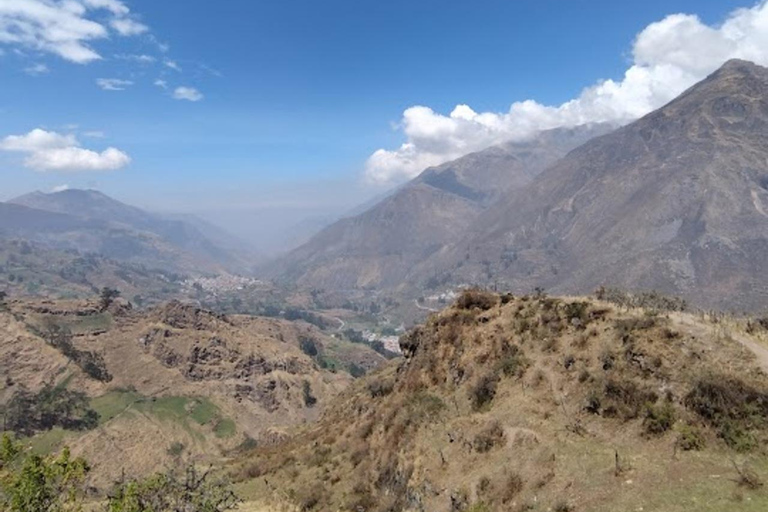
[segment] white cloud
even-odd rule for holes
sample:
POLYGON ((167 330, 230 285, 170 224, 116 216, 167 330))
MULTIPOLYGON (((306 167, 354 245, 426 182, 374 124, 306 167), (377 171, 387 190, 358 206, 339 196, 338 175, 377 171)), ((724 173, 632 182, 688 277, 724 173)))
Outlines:
POLYGON ((40 129, 35 129, 24 135, 14 135, 8 136, 0 141, 0 150, 28 154, 23 164, 28 168, 39 171, 75 172, 80 171, 107 171, 120 169, 129 164, 131 160, 127 154, 115 148, 111 147, 99 152, 81 147, 75 136, 71 134, 61 134, 40 129))
POLYGON ((170 60, 165 60, 164 63, 165 66, 176 71, 181 72, 182 70, 180 66, 179 66, 177 62, 170 60))
POLYGON ((97 85, 102 89, 106 91, 123 91, 129 86, 133 85, 133 81, 111 78, 98 78, 96 81, 97 85))
POLYGON ((126 5, 118 0, 1 0, 0 5, 0 45, 7 45, 55 54, 69 61, 84 64, 100 59, 100 54, 90 46, 94 41, 108 38, 111 30, 121 36, 132 36, 146 32, 149 28, 135 19, 126 5))
POLYGON ((110 21, 110 26, 122 36, 131 36, 143 34, 149 31, 149 27, 135 20, 128 18, 121 18, 110 21))
POLYGON ((173 93, 173 98, 179 100, 185 100, 195 102, 202 100, 204 97, 202 93, 195 88, 187 87, 177 87, 173 93))
POLYGON ((114 56, 116 59, 135 62, 142 64, 151 64, 155 62, 156 58, 150 55, 142 54, 119 54, 114 56))
POLYGON ((24 69, 25 73, 31 76, 40 76, 49 73, 49 69, 46 64, 41 63, 37 63, 29 66, 24 69))
POLYGON ((101 139, 106 138, 106 134, 102 131, 97 130, 95 131, 87 131, 82 133, 83 136, 90 138, 94 138, 101 139))
POLYGON ((154 81, 154 85, 163 89, 167 89, 168 87, 168 82, 162 79, 157 79, 154 81))
POLYGON ((130 163, 130 159, 127 154, 115 148, 110 147, 100 153, 79 147, 68 147, 37 152, 29 156, 25 162, 26 166, 32 169, 42 171, 108 171, 120 169, 130 163))
POLYGON ((63 184, 61 185, 55 186, 51 189, 51 193, 57 193, 66 191, 70 189, 70 186, 67 184, 63 184))
POLYGON ((597 122, 611 122, 626 123, 664 105, 695 83, 703 79, 730 58, 741 58, 768 66, 768 1, 764 1, 754 7, 736 10, 721 25, 709 26, 693 15, 675 14, 645 28, 636 38, 633 48, 633 62, 621 80, 604 80, 584 90, 579 97, 561 105, 547 106, 532 100, 514 102, 507 112, 498 113, 492 112, 478 113, 466 105, 459 105, 448 115, 440 114, 425 106, 415 106, 405 110, 400 126, 407 140, 401 147, 392 150, 380 149, 370 156, 366 165, 366 179, 376 183, 391 183, 414 177, 427 167, 442 163, 507 140, 525 140, 541 130, 597 122))

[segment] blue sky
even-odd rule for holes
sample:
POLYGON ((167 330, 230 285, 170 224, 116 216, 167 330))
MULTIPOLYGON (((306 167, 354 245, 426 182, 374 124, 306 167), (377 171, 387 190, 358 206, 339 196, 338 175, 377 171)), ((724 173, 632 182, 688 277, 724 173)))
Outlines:
POLYGON ((118 4, 130 8, 130 14, 92 6, 80 16, 106 26, 118 19, 137 24, 123 36, 111 29, 109 36, 84 42, 102 58, 84 64, 30 42, 2 42, 2 8, 54 0, 0 0, 0 139, 38 129, 76 137, 78 146, 99 152, 113 146, 131 159, 117 170, 92 171, 29 169, 24 151, 0 151, 1 200, 36 188, 49 189, 61 185, 97 187, 120 198, 150 207, 174 209, 216 209, 257 207, 305 201, 349 207, 412 175, 418 166, 443 160, 492 141, 471 133, 447 151, 429 148, 422 117, 403 129, 404 111, 415 105, 428 106, 435 114, 448 115, 456 105, 469 104, 474 112, 507 112, 513 102, 532 99, 543 105, 560 105, 603 79, 620 80, 633 62, 633 41, 648 25, 677 12, 697 14, 703 24, 717 27, 734 8, 755 6, 745 1, 646 0, 641 2, 591 1, 369 1, 363 0, 295 1, 127 0, 118 4), (177 86, 196 90, 203 96, 198 102, 172 98, 177 86), (411 139, 418 154, 403 165, 397 147, 411 139), (382 169, 378 187, 365 180, 366 166, 382 169), (386 149, 387 165, 367 160, 378 149, 386 149), (102 90, 96 82, 105 79, 121 90, 102 90), (139 55, 148 56, 153 62, 139 63, 139 55))

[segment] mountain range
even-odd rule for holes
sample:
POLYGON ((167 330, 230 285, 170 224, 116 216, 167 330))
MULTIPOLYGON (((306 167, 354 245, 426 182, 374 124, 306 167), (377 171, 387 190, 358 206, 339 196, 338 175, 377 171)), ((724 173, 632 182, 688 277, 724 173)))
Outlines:
POLYGON ((93 253, 119 261, 140 264, 148 267, 187 273, 216 273, 225 272, 248 273, 252 264, 250 251, 244 243, 220 229, 193 217, 169 218, 127 205, 94 190, 68 190, 54 193, 35 192, 0 204, 0 237, 25 239, 57 250, 76 250, 83 253, 93 253))
POLYGON ((288 257, 282 272, 284 279, 313 286, 348 287, 383 286, 418 293, 435 285, 482 284, 526 291, 538 286, 560 292, 586 293, 601 285, 638 289, 655 289, 685 297, 699 306, 751 310, 764 308, 768 298, 768 149, 768 70, 745 61, 735 59, 664 107, 624 127, 602 135, 593 128, 559 145, 536 141, 547 153, 535 159, 515 146, 490 149, 426 171, 403 190, 359 216, 331 226, 288 257), (483 185, 505 192, 496 199, 483 185), (502 175, 507 187, 498 183, 502 175))
POLYGON ((540 172, 570 151, 593 137, 609 132, 613 127, 601 124, 546 131, 531 141, 502 144, 425 171, 415 179, 365 211, 342 219, 323 230, 307 243, 283 257, 268 270, 270 274, 300 285, 335 289, 392 287, 402 283, 413 267, 450 243, 463 237, 466 230, 476 218, 499 198, 504 191, 524 187, 540 172))

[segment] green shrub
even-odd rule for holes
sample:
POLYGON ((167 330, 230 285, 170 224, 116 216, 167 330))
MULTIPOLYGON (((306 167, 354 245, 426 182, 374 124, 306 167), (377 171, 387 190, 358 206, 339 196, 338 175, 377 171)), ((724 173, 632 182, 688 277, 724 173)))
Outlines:
POLYGON ((167 451, 169 455, 173 457, 177 457, 181 456, 185 449, 185 445, 183 443, 176 441, 178 442, 173 442, 170 446, 167 451))
POLYGON ((703 449, 706 443, 703 434, 697 427, 687 424, 683 424, 679 429, 678 446, 685 451, 697 451, 703 449))
POLYGON ((9 512, 52 512, 70 510, 80 510, 85 493, 85 479, 90 469, 85 460, 79 458, 73 459, 68 448, 65 448, 59 457, 47 459, 37 455, 30 455, 14 462, 11 468, 3 478, 2 493, 0 493, 0 509, 9 512))
POLYGON ((646 415, 644 421, 645 432, 650 435, 660 435, 672 428, 676 420, 676 412, 672 403, 668 401, 664 401, 661 405, 653 405, 649 404, 646 408, 646 415))
POLYGON ((107 499, 106 512, 136 512, 184 510, 206 512, 221 512, 235 508, 241 501, 229 487, 228 482, 213 479, 210 471, 200 473, 194 466, 189 465, 181 476, 171 472, 158 474, 143 479, 122 481, 115 484, 107 499))
POLYGON ((765 428, 768 420, 768 394, 753 387, 736 378, 712 376, 699 380, 685 398, 684 403, 687 407, 718 431, 718 435, 732 448, 741 452, 751 451, 757 444, 753 430, 765 428))

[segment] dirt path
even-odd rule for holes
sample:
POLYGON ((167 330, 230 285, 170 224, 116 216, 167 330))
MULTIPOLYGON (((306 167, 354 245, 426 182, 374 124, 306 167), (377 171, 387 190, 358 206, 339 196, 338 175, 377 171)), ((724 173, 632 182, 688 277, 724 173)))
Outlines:
POLYGON ((420 304, 419 304, 418 300, 414 299, 414 303, 418 309, 431 312, 438 312, 439 310, 427 307, 420 304))
MULTIPOLYGON (((733 340, 739 343, 755 355, 757 363, 764 372, 768 373, 768 346, 744 334, 734 332, 729 330, 728 333, 733 340)), ((678 322, 686 327, 690 330, 697 331, 699 335, 711 334, 707 328, 697 324, 689 318, 685 316, 678 316, 678 322)))
POLYGON ((768 346, 749 338, 749 337, 738 334, 732 333, 732 338, 740 343, 755 355, 760 366, 764 372, 768 373, 768 346))

